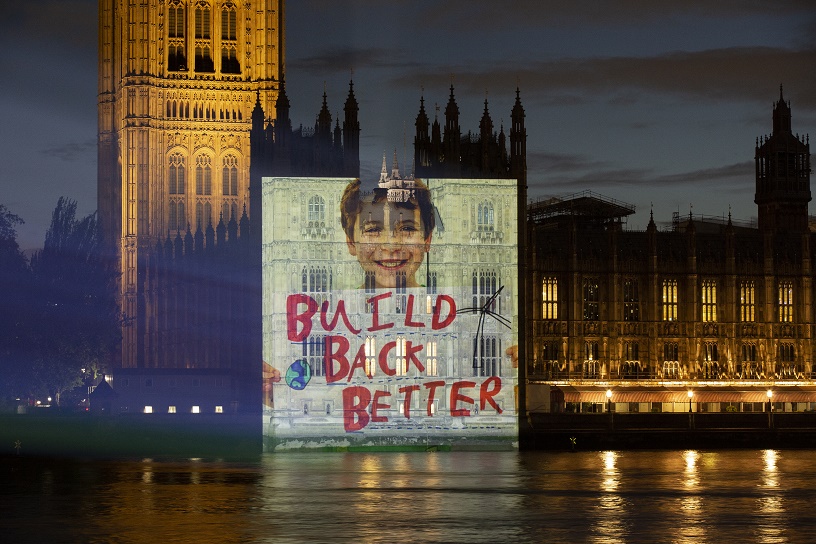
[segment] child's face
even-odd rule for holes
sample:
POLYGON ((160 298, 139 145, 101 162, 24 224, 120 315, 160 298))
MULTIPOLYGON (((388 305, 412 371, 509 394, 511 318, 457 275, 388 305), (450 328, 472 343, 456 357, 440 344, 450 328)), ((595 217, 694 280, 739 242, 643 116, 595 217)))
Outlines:
POLYGON ((396 288, 398 275, 404 275, 407 287, 415 287, 419 286, 415 276, 431 243, 431 234, 425 237, 419 209, 412 210, 399 208, 387 202, 369 203, 362 203, 361 213, 357 216, 353 229, 353 239, 347 237, 349 252, 357 258, 366 274, 374 275, 376 288, 396 288))

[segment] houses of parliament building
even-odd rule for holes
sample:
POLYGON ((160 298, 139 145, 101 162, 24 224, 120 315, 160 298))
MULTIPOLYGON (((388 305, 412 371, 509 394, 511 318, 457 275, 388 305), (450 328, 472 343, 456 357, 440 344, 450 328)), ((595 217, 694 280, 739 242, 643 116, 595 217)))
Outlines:
MULTIPOLYGON (((284 0, 248 2, 188 0, 151 2, 100 1, 98 201, 100 222, 119 266, 123 326, 122 353, 113 374, 157 384, 145 373, 186 370, 241 384, 228 395, 260 406, 260 179, 266 175, 358 177, 360 125, 354 87, 350 84, 341 119, 332 120, 325 95, 314 129, 292 129, 284 83, 284 0)), ((808 139, 792 133, 791 108, 781 91, 772 113, 772 134, 758 138, 755 149, 757 225, 677 215, 670 230, 659 230, 653 218, 644 232, 624 228, 633 206, 590 193, 538 201, 526 206, 526 225, 520 225, 520 263, 525 286, 519 381, 529 387, 528 408, 534 411, 587 411, 613 401, 616 411, 668 411, 682 408, 692 397, 700 410, 756 410, 771 399, 786 410, 816 409, 816 391, 812 391, 816 301, 813 279, 816 242, 809 226, 810 154, 808 139)), ((452 87, 443 125, 429 119, 420 98, 414 156, 417 177, 517 178, 522 209, 526 202, 526 138, 523 109, 517 92, 509 135, 495 130, 486 106, 477 132, 462 135, 452 87)))
POLYGON ((673 411, 691 409, 691 403, 706 411, 760 411, 770 402, 779 410, 800 411, 816 409, 816 390, 812 389, 814 372, 814 304, 813 265, 816 258, 816 240, 809 226, 808 204, 811 199, 809 138, 792 133, 791 108, 781 92, 772 112, 772 134, 756 139, 755 158, 757 225, 744 225, 731 221, 676 215, 669 231, 658 230, 652 216, 644 233, 623 229, 625 217, 635 211, 630 205, 590 193, 540 201, 529 205, 530 273, 533 303, 529 315, 531 345, 527 354, 527 381, 542 387, 551 395, 540 399, 537 408, 545 411, 602 409, 609 401, 620 411, 673 411))

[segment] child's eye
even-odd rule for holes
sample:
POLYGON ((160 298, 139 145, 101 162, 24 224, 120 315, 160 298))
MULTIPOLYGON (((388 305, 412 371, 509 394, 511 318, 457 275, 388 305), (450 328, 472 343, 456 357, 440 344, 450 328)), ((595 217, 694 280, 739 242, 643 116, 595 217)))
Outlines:
POLYGON ((366 235, 371 236, 378 235, 381 233, 382 229, 381 227, 375 226, 367 226, 363 228, 363 233, 366 235))

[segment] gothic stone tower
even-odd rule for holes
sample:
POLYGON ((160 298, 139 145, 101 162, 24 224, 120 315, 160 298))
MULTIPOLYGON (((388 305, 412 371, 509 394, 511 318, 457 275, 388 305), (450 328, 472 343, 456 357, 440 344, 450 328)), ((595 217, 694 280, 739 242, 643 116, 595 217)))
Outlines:
POLYGON ((122 305, 124 317, 122 367, 155 366, 161 362, 144 361, 144 280, 148 254, 158 241, 180 232, 204 230, 209 226, 238 217, 249 208, 249 181, 251 113, 257 99, 267 112, 273 112, 284 64, 284 0, 258 0, 251 2, 220 0, 99 0, 98 151, 98 209, 105 234, 120 264, 122 305))
POLYGON ((792 134, 790 103, 785 102, 780 85, 780 99, 774 106, 773 117, 773 132, 770 137, 766 136, 758 138, 755 151, 756 173, 756 185, 755 202, 758 206, 758 225, 761 230, 768 232, 785 231, 804 232, 808 231, 808 204, 811 199, 810 184, 810 162, 809 137, 792 134))

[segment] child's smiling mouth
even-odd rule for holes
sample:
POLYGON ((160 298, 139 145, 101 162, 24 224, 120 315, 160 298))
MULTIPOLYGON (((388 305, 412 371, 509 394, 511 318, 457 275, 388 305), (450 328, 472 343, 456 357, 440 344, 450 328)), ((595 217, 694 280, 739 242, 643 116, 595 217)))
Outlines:
POLYGON ((404 266, 408 261, 405 259, 389 259, 385 260, 378 260, 374 262, 378 265, 383 268, 390 269, 398 269, 404 266))

